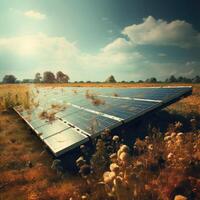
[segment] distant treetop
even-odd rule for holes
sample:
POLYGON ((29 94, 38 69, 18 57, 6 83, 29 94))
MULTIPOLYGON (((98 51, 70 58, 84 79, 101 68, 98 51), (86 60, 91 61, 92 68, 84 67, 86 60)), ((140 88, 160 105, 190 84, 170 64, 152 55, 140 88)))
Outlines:
POLYGON ((116 81, 113 75, 109 76, 105 81, 107 83, 116 83, 116 81))
POLYGON ((17 79, 14 75, 6 75, 3 77, 3 81, 1 82, 6 83, 15 83, 17 79))

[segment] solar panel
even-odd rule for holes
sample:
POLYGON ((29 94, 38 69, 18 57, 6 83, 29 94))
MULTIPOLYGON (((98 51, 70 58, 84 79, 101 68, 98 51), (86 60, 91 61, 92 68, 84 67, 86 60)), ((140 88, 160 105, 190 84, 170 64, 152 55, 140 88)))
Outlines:
POLYGON ((21 106, 14 107, 14 109, 27 123, 35 132, 38 136, 49 148, 55 156, 59 156, 66 152, 79 146, 90 140, 90 138, 96 138, 106 129, 112 129, 134 120, 153 110, 164 107, 184 96, 191 94, 192 90, 192 87, 182 87, 162 87, 140 88, 96 88, 92 87, 88 88, 80 87, 52 88, 41 88, 33 89, 34 97, 38 104, 38 105, 31 109, 25 109, 21 106))

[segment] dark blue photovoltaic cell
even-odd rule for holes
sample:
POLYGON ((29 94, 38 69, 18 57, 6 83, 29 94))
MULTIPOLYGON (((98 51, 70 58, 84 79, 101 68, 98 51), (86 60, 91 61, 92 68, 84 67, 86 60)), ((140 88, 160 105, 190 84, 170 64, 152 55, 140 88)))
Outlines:
POLYGON ((70 105, 67 105, 65 110, 58 112, 55 114, 56 117, 61 118, 64 116, 70 115, 77 112, 81 112, 79 111, 81 110, 70 105))
POLYGON ((144 111, 149 109, 160 105, 159 103, 155 102, 149 102, 141 101, 118 99, 105 98, 99 97, 100 101, 102 101, 104 102, 103 106, 102 104, 98 105, 94 105, 94 104, 90 102, 89 104, 84 105, 84 109, 85 108, 100 112, 110 115, 117 116, 115 117, 121 118, 125 120, 135 116, 138 115, 139 112, 144 112, 144 111))
POLYGON ((63 121, 67 120, 66 121, 78 127, 91 135, 95 134, 102 131, 106 128, 110 128, 111 127, 115 124, 117 123, 117 121, 101 116, 96 114, 84 111, 80 111, 79 113, 75 113, 70 115, 64 116, 62 117, 63 121))
POLYGON ((101 90, 101 94, 113 96, 116 95, 120 96, 136 98, 140 98, 156 100, 168 100, 166 99, 171 98, 174 96, 181 94, 190 90, 192 88, 184 88, 180 87, 182 88, 137 88, 119 89, 111 89, 101 90))

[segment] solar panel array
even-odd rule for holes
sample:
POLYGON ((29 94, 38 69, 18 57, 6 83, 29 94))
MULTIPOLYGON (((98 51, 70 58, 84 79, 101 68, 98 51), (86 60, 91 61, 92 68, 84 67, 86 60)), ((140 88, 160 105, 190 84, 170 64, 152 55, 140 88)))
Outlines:
POLYGON ((34 95, 34 99, 37 104, 34 108, 29 109, 25 109, 20 106, 14 108, 15 110, 27 123, 36 133, 44 143, 48 146, 55 156, 58 156, 89 141, 90 138, 95 138, 100 135, 103 130, 108 129, 112 129, 137 118, 157 108, 160 108, 183 96, 191 93, 192 89, 191 87, 163 87, 141 88, 97 88, 71 87, 61 88, 33 88, 34 95))

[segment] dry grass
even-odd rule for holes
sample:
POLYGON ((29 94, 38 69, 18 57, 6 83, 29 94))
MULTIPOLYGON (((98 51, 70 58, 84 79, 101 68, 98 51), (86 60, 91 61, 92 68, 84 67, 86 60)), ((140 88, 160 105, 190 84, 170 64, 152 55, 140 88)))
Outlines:
POLYGON ((6 84, 8 85, 0 85, 0 111, 8 109, 14 107, 12 106, 23 105, 25 109, 26 108, 30 108, 31 105, 34 101, 30 88, 30 86, 22 84, 15 85, 17 84, 12 85, 6 84))
MULTIPOLYGON (((14 112, 10 111, 0 113, 0 200, 13 200, 40 199, 44 200, 55 199, 63 200, 72 198, 74 200, 84 199, 101 200, 99 199, 117 200, 133 198, 137 200, 149 200, 153 199, 170 200, 179 192, 191 199, 200 200, 200 184, 200 166, 199 162, 200 158, 200 144, 199 131, 195 122, 191 121, 192 130, 183 135, 178 136, 179 130, 175 125, 170 126, 168 133, 162 134, 152 130, 153 134, 144 140, 133 141, 133 147, 127 149, 121 145, 124 143, 116 137, 112 139, 108 134, 105 141, 104 137, 97 143, 96 150, 92 158, 81 171, 82 179, 78 176, 66 174, 63 177, 50 167, 52 165, 53 159, 37 138, 14 112), (113 163, 117 165, 110 165, 113 163)), ((29 109, 35 99, 31 100, 30 89, 34 85, 0 85, 0 111, 2 111, 14 105, 22 104, 29 109)), ((195 114, 199 116, 200 112, 200 84, 195 84, 193 90, 193 95, 186 98, 170 106, 167 110, 173 112, 185 115, 195 114)), ((36 87, 50 87, 50 88, 67 86, 90 87, 139 87, 158 86, 161 84, 90 84, 37 84, 36 87)), ((64 108, 59 105, 52 105, 51 109, 56 111, 64 108)), ((88 99, 92 102, 95 98, 95 94, 88 93, 88 99)), ((75 95, 78 91, 73 91, 75 95)), ((116 93, 112 96, 118 96, 116 93)))
POLYGON ((192 113, 200 113, 200 84, 195 84, 197 85, 193 85, 193 93, 192 95, 188 97, 183 99, 175 104, 171 105, 169 108, 183 114, 183 113, 185 114, 194 112, 192 113))
MULTIPOLYGON (((65 87, 118 87, 116 88, 125 87, 147 87, 168 86, 172 86, 176 85, 181 86, 187 86, 193 85, 195 87, 199 87, 199 84, 181 83, 57 83, 51 84, 47 83, 49 84, 35 84, 36 87, 49 87, 51 88, 62 87, 60 88, 65 87)), ((30 85, 32 85, 31 83, 30 85)))
POLYGON ((39 112, 39 117, 40 119, 44 119, 50 122, 54 121, 56 118, 55 116, 57 112, 65 110, 67 107, 67 105, 56 104, 52 104, 51 107, 46 110, 45 110, 40 113, 39 112))
POLYGON ((96 106, 103 105, 105 104, 105 100, 104 100, 100 98, 95 94, 91 92, 88 90, 86 90, 85 97, 90 100, 92 104, 96 106))
POLYGON ((148 136, 143 140, 137 139, 132 148, 129 147, 120 142, 120 139, 115 140, 119 136, 115 136, 110 140, 108 142, 109 133, 106 132, 107 136, 102 135, 102 138, 98 140, 96 147, 96 151, 93 155, 89 163, 85 164, 84 157, 82 163, 78 165, 80 168, 80 174, 85 180, 85 184, 91 189, 83 195, 88 196, 93 200, 102 199, 114 199, 121 200, 125 199, 130 200, 144 200, 142 199, 153 200, 159 199, 164 200, 169 200, 174 199, 176 195, 180 195, 184 196, 188 199, 200 200, 200 130, 193 132, 183 133, 178 131, 175 125, 173 129, 171 126, 170 130, 177 130, 176 132, 169 131, 164 134, 154 131, 152 136, 148 136), (86 167, 90 169, 89 173, 85 169, 86 167), (95 191, 101 189, 101 194, 95 191))
POLYGON ((53 161, 53 159, 47 151, 43 147, 43 145, 38 139, 27 127, 19 117, 13 112, 9 111, 0 114, 1 129, 0 132, 0 194, 0 200, 11 200, 15 199, 19 200, 34 199, 67 199, 72 192, 77 190, 76 188, 78 183, 81 184, 81 179, 75 176, 67 175, 64 180, 58 175, 56 171, 50 168, 53 161), (66 190, 65 194, 61 194, 66 190), (59 189, 61 185, 61 189, 59 189), (56 188, 58 188, 56 192, 56 188))
POLYGON ((39 114, 39 118, 41 119, 45 119, 49 121, 50 122, 54 121, 56 119, 55 116, 56 112, 53 112, 43 111, 39 114))

